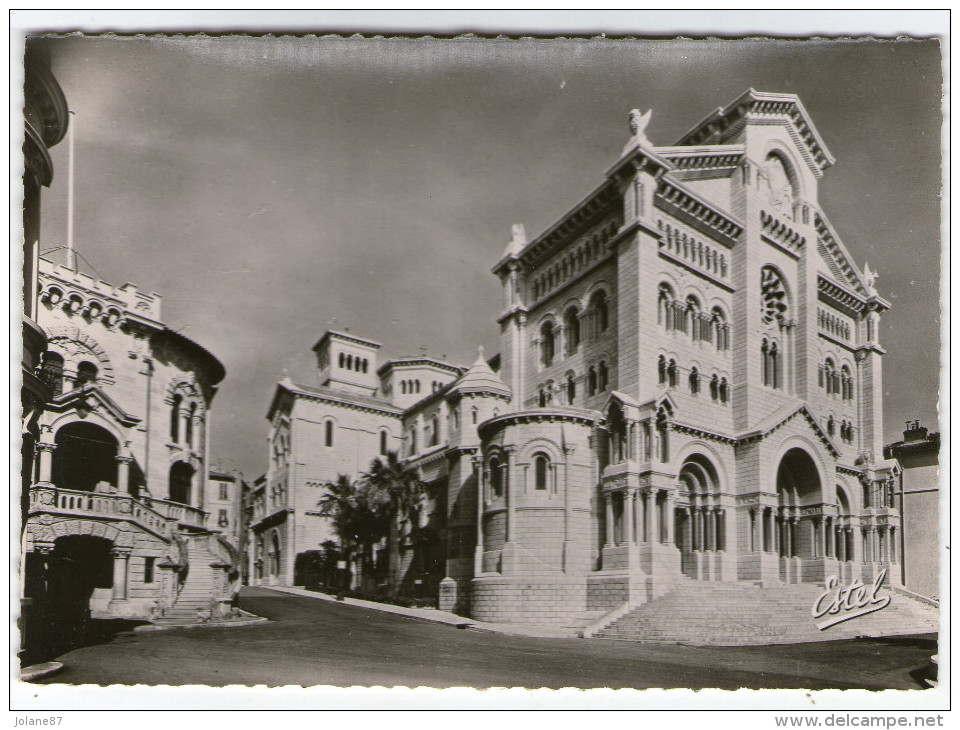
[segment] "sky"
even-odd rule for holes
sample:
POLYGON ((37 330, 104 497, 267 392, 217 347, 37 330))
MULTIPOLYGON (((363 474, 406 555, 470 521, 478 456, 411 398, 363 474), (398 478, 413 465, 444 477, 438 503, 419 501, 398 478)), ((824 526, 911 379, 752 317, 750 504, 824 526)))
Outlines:
MULTIPOLYGON (((653 109, 646 135, 657 145, 671 145, 703 117, 748 89, 797 93, 836 160, 820 183, 820 205, 859 266, 879 271, 877 289, 892 305, 883 322, 885 441, 898 440, 907 418, 936 425, 941 345, 941 61, 938 41, 775 41, 447 40, 238 37, 104 38, 74 36, 52 42, 52 66, 75 117, 75 241, 82 269, 118 286, 126 282, 162 294, 165 324, 207 347, 228 371, 213 406, 211 463, 256 477, 266 466, 266 413, 277 382, 287 372, 296 382, 317 383, 312 346, 329 327, 381 341, 383 359, 422 352, 469 365, 481 343, 489 354, 497 352, 501 286, 489 269, 502 256, 513 223, 523 223, 531 240, 600 183, 629 137, 628 111, 653 109)), ((41 251, 64 245, 66 236, 67 141, 52 149, 56 177, 43 199, 41 251)))

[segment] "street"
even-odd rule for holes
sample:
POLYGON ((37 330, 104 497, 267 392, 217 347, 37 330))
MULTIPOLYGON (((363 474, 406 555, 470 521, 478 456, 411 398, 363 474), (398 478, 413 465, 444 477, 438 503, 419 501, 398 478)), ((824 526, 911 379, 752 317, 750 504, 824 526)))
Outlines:
POLYGON ((646 644, 598 640, 530 638, 466 630, 328 601, 283 594, 261 588, 243 588, 239 605, 245 610, 270 619, 270 623, 236 628, 201 628, 135 633, 128 630, 100 636, 96 642, 58 657, 66 669, 43 683, 256 685, 348 685, 588 688, 823 688, 920 689, 917 676, 937 647, 933 635, 778 646, 725 648, 646 644))

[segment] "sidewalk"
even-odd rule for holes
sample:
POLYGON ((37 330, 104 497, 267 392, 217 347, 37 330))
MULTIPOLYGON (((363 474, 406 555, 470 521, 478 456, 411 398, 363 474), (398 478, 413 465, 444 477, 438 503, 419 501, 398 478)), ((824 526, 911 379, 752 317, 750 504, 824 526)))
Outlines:
POLYGON ((398 615, 454 626, 458 628, 512 635, 545 638, 577 638, 577 632, 573 628, 541 626, 522 624, 492 623, 472 620, 449 612, 427 608, 410 608, 346 597, 341 601, 337 601, 336 596, 294 587, 260 585, 255 587, 293 595, 346 604, 398 615))

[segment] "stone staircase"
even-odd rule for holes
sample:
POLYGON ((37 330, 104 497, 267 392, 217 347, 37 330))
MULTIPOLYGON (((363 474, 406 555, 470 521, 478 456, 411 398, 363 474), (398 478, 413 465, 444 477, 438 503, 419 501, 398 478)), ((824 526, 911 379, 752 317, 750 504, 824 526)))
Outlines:
POLYGON ((203 619, 204 613, 208 617, 216 602, 215 571, 210 565, 219 561, 219 557, 209 551, 205 540, 197 539, 187 541, 189 569, 186 580, 175 602, 162 616, 153 622, 157 625, 164 625, 198 623, 203 619))
POLYGON ((594 634, 595 638, 709 645, 748 645, 811 642, 871 636, 886 636, 937 632, 939 627, 938 608, 892 589, 882 588, 879 596, 889 595, 892 601, 883 609, 819 630, 816 624, 824 619, 813 619, 811 608, 824 589, 816 584, 788 584, 764 587, 751 583, 720 583, 686 579, 669 592, 633 610, 594 634))

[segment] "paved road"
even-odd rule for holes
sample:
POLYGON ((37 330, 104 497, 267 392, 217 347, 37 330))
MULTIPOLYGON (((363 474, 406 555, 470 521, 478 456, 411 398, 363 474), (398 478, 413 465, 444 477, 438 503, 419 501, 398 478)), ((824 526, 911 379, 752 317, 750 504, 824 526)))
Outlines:
POLYGON ((463 630, 362 608, 253 588, 243 589, 240 604, 246 610, 271 619, 270 623, 238 628, 204 628, 141 633, 121 632, 108 640, 62 655, 67 670, 46 681, 60 683, 124 684, 291 685, 473 686, 579 687, 792 688, 919 688, 911 673, 924 666, 936 647, 932 637, 831 642, 790 646, 711 648, 642 644, 597 640, 528 638, 463 630))

